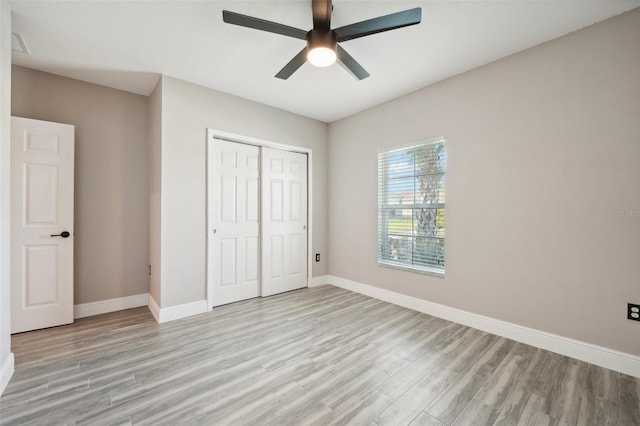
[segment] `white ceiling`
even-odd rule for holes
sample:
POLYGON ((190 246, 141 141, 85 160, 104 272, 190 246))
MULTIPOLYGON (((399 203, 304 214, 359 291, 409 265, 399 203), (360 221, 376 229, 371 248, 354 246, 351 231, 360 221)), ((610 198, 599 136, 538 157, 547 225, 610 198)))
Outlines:
POLYGON ((552 39, 639 6, 640 0, 575 0, 425 1, 335 0, 331 26, 335 27, 419 6, 423 16, 422 24, 346 42, 342 45, 372 76, 359 82, 338 65, 318 69, 307 63, 286 82, 273 77, 305 45, 304 41, 222 23, 222 10, 226 9, 308 30, 312 25, 310 0, 212 1, 30 1, 9 0, 13 15, 13 31, 22 35, 30 54, 13 52, 13 63, 20 65, 146 95, 152 91, 161 73, 323 121, 331 122, 438 81, 552 39))

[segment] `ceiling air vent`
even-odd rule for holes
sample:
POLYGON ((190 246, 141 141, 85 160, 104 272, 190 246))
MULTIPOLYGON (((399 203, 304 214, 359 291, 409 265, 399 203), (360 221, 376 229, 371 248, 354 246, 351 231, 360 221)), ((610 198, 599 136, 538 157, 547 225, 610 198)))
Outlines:
POLYGON ((12 33, 12 50, 18 52, 26 54, 30 54, 23 39, 21 35, 17 33, 13 32, 12 33))

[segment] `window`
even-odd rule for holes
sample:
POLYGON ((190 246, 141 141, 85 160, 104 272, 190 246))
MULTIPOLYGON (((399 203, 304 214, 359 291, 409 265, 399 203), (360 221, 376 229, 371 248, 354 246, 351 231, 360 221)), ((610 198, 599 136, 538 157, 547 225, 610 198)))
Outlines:
POLYGON ((445 142, 443 136, 416 144, 382 151, 378 155, 378 265, 394 267, 443 276, 445 265, 445 182, 446 161, 445 142))

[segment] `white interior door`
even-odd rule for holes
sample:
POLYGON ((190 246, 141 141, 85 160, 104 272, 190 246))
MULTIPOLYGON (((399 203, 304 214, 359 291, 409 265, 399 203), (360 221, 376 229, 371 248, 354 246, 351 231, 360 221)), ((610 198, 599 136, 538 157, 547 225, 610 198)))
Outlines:
POLYGON ((303 154, 268 148, 262 148, 262 274, 262 297, 307 286, 307 156, 303 154))
POLYGON ((259 163, 260 151, 259 147, 214 139, 209 146, 209 234, 209 287, 212 291, 212 305, 215 306, 260 296, 259 267, 259 226, 260 222, 259 211, 259 163))
POLYGON ((74 126, 16 117, 11 118, 11 267, 12 333, 20 332, 59 325, 73 323, 73 275, 74 173, 74 126))

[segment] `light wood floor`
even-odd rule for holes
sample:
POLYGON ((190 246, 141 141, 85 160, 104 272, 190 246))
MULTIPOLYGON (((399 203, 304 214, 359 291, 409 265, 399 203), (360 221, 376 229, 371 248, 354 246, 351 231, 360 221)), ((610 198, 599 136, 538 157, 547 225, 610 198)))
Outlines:
POLYGON ((0 402, 0 424, 143 424, 254 425, 341 424, 364 425, 530 425, 640 425, 640 380, 337 288, 325 286, 220 307, 206 314, 157 326, 146 307, 78 320, 76 324, 12 336, 12 348, 16 356, 17 369, 0 402))

